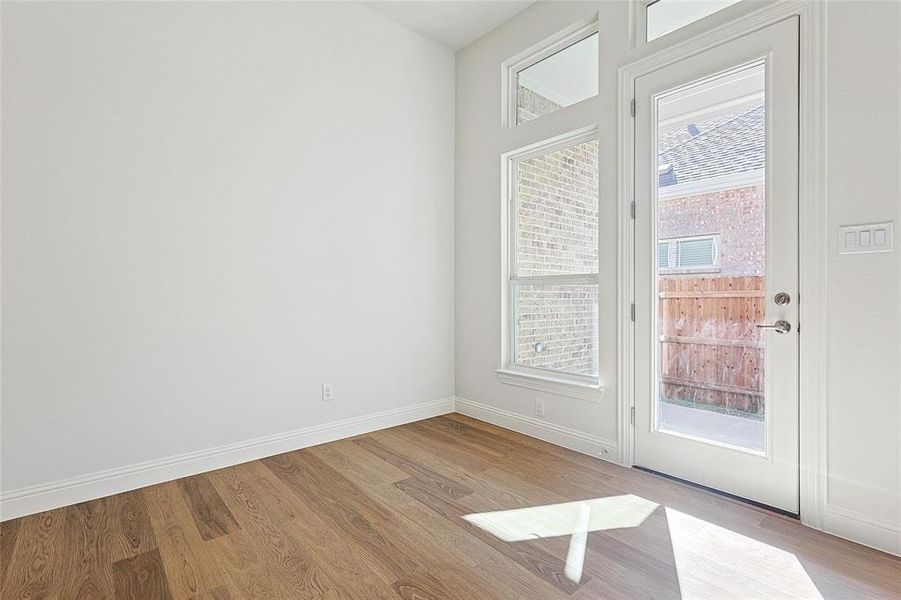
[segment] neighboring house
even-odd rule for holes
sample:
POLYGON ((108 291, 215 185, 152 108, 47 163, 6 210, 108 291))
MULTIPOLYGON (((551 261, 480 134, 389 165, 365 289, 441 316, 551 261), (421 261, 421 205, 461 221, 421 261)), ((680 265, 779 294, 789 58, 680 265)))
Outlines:
POLYGON ((688 276, 711 273, 721 277, 763 276, 765 268, 765 108, 762 101, 755 106, 728 114, 715 116, 663 131, 659 138, 658 176, 658 263, 661 274, 688 276))

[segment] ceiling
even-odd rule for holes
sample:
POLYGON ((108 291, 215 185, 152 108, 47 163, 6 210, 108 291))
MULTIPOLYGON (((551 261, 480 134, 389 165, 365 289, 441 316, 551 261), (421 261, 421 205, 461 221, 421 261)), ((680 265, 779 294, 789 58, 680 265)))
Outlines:
POLYGON ((423 1, 424 0, 402 1, 364 1, 360 2, 373 10, 430 39, 454 51, 460 50, 534 3, 535 0, 423 1))

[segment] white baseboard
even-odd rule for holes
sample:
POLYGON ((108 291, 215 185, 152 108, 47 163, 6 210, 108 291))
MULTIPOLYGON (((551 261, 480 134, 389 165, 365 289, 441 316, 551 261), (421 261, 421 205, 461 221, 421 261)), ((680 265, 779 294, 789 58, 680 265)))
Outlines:
POLYGON ((855 511, 832 505, 827 505, 823 531, 882 551, 901 556, 901 524, 877 518, 855 511))
POLYGON ((122 467, 46 484, 9 491, 0 495, 0 520, 6 520, 74 504, 266 457, 453 412, 455 408, 454 397, 319 425, 213 448, 122 467))
POLYGON ((534 418, 514 413, 462 398, 456 397, 456 412, 508 429, 595 457, 614 462, 619 454, 617 442, 613 441, 534 418))
MULTIPOLYGON (((11 491, 0 495, 0 520, 6 520, 78 503, 307 447, 449 413, 456 412, 595 457, 616 462, 618 447, 616 442, 534 418, 514 413, 462 398, 458 397, 439 400, 305 428, 250 440, 104 471, 41 485, 11 491)), ((896 555, 901 555, 901 525, 830 504, 826 510, 824 531, 896 555)))

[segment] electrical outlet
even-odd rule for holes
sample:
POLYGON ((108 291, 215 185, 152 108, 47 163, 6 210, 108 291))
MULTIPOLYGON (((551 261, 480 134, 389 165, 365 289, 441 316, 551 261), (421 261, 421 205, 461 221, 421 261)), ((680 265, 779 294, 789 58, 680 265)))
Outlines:
POLYGON ((322 388, 322 401, 332 401, 335 397, 334 389, 332 383, 323 383, 322 388))
POLYGON ((544 400, 536 397, 534 404, 534 408, 535 416, 540 417, 545 417, 545 409, 544 400))

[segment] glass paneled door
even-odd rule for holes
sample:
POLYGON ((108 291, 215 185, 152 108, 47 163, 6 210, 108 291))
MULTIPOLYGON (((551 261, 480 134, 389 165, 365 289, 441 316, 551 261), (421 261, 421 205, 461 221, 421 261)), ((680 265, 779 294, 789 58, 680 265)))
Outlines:
POLYGON ((636 309, 635 464, 798 513, 798 21, 791 18, 638 78, 635 83, 636 105, 636 309))

